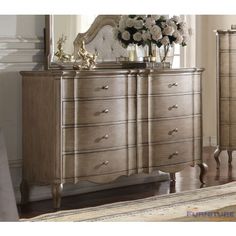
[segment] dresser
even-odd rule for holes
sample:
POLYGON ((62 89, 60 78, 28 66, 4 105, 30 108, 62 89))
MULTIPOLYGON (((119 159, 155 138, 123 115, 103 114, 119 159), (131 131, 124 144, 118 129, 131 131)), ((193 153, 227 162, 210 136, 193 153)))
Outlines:
POLYGON ((157 170, 170 173, 173 181, 176 173, 188 166, 198 164, 200 168, 200 179, 203 184, 207 166, 202 159, 202 120, 201 97, 201 83, 202 69, 188 68, 186 69, 165 69, 161 70, 143 69, 100 69, 88 71, 62 70, 53 70, 34 72, 22 72, 23 134, 23 180, 21 185, 22 203, 28 202, 30 185, 51 185, 54 207, 59 209, 61 200, 61 192, 65 183, 76 183, 83 180, 99 183, 105 183, 110 182, 123 175, 127 176, 140 173, 150 173, 157 170))
POLYGON ((217 42, 217 75, 216 79, 217 83, 217 147, 214 154, 215 159, 217 163, 217 168, 220 168, 220 163, 219 156, 222 150, 227 150, 228 154, 228 162, 231 166, 232 158, 232 153, 236 148, 236 79, 236 68, 235 64, 236 60, 236 30, 218 30, 216 34, 217 42))

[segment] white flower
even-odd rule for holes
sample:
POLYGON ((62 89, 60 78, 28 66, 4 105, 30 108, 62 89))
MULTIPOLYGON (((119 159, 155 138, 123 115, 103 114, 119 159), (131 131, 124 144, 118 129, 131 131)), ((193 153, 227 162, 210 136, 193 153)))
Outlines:
POLYGON ((160 44, 167 45, 170 43, 169 38, 168 36, 164 36, 161 40, 160 42, 162 43, 160 44))
POLYGON ((156 32, 156 33, 152 35, 152 39, 156 41, 156 42, 162 38, 162 33, 160 32, 156 32))
POLYGON ((182 44, 186 44, 189 40, 189 36, 188 35, 184 35, 186 36, 183 36, 183 39, 182 44))
POLYGON ((150 17, 148 17, 145 22, 145 26, 149 29, 155 24, 155 20, 154 20, 150 17))
POLYGON ((177 23, 177 25, 180 21, 180 17, 175 15, 171 18, 171 19, 177 23))
POLYGON ((180 34, 177 38, 176 36, 176 40, 174 42, 177 44, 181 44, 183 42, 183 38, 180 34))
POLYGON ((167 35, 171 36, 173 34, 174 30, 174 28, 170 26, 166 26, 163 31, 164 36, 165 35, 167 35))
POLYGON ((126 40, 126 41, 130 40, 130 33, 128 31, 124 31, 122 34, 122 39, 126 40))
POLYGON ((142 40, 142 34, 140 32, 136 32, 133 36, 133 39, 138 42, 142 40))
POLYGON ((144 41, 151 40, 151 35, 149 31, 145 31, 147 32, 143 32, 142 37, 144 41))
POLYGON ((134 28, 138 29, 142 29, 143 25, 143 20, 135 20, 134 23, 134 28))
POLYGON ((158 33, 162 32, 161 31, 161 28, 159 26, 155 25, 151 27, 150 32, 152 35, 158 33))
POLYGON ((160 19, 161 16, 159 15, 151 15, 151 18, 156 21, 159 19, 160 19))
POLYGON ((166 21, 166 23, 167 25, 172 27, 173 28, 175 29, 173 30, 177 30, 177 26, 175 22, 172 20, 170 19, 166 21))
POLYGON ((132 18, 128 18, 126 22, 126 26, 131 28, 132 27, 134 26, 134 19, 132 18))

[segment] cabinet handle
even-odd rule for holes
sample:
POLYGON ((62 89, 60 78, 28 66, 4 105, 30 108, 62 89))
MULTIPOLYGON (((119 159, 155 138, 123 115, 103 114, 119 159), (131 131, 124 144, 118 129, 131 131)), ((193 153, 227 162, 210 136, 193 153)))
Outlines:
POLYGON ((109 109, 105 109, 101 112, 104 113, 108 113, 109 111, 109 109))
POLYGON ((103 137, 104 139, 108 139, 109 137, 108 133, 107 135, 106 133, 103 137))
POLYGON ((172 135, 173 133, 177 133, 178 132, 178 128, 176 128, 168 132, 168 135, 172 135))
POLYGON ((102 89, 107 90, 110 88, 108 87, 110 86, 106 85, 102 87, 102 89))
POLYGON ((171 106, 167 109, 169 110, 176 109, 178 109, 178 105, 176 104, 171 106))
POLYGON ((173 152, 175 153, 170 154, 168 159, 170 159, 175 156, 178 156, 179 152, 177 151, 173 152))
POLYGON ((170 88, 174 86, 176 86, 177 88, 178 84, 176 81, 175 83, 169 84, 168 87, 170 88))
POLYGON ((109 161, 107 160, 105 161, 104 162, 103 160, 102 165, 108 165, 109 163, 109 161))

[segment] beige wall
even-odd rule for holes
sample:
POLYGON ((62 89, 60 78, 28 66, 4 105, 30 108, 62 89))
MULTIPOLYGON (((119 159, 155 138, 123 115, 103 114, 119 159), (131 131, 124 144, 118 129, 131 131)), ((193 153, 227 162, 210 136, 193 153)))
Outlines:
POLYGON ((203 122, 204 130, 203 128, 204 141, 205 145, 209 144, 214 146, 216 143, 216 39, 214 30, 219 29, 230 29, 231 25, 236 23, 236 15, 206 15, 202 16, 198 15, 196 17, 196 30, 195 34, 196 38, 196 66, 203 67, 207 70, 204 72, 203 89, 203 122))

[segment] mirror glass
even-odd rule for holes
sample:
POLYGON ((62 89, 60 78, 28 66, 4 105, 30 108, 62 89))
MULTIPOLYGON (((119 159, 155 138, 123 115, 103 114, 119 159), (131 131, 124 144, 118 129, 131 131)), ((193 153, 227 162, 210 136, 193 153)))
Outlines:
MULTIPOLYGON (((64 51, 69 54, 72 54, 74 49, 73 45, 73 41, 74 41, 78 33, 83 33, 87 31, 95 19, 97 15, 52 15, 51 17, 52 25, 51 23, 52 31, 52 45, 53 49, 52 51, 53 55, 57 50, 57 42, 59 38, 63 35, 66 36, 67 39, 63 47, 64 51)), ((53 56, 52 60, 54 60, 53 56)))

